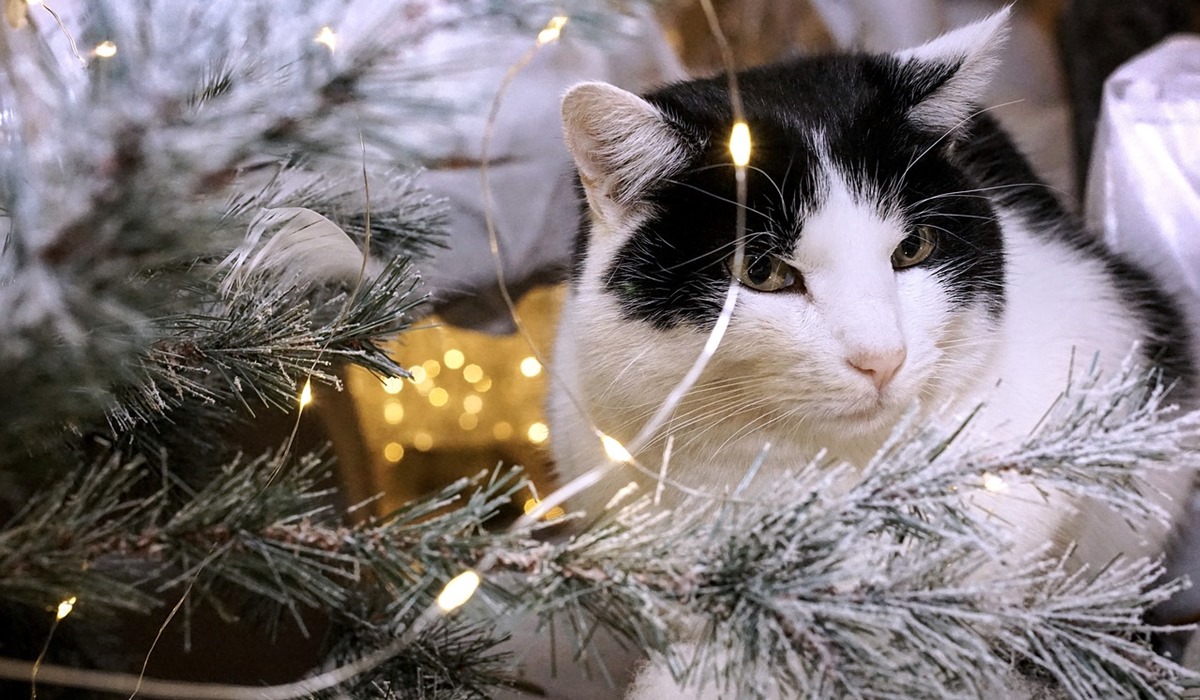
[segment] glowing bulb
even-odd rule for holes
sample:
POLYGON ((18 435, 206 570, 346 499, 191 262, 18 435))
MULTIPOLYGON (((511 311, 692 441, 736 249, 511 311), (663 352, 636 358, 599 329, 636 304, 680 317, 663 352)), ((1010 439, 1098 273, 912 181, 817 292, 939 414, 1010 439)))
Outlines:
POLYGON ((332 54, 336 50, 337 40, 337 35, 328 25, 321 28, 314 40, 316 43, 326 45, 332 54))
POLYGON ((468 364, 463 369, 463 376, 465 380, 471 383, 479 382, 483 377, 483 371, 481 367, 475 364, 468 364))
MULTIPOLYGON (((545 521, 553 520, 565 516, 565 510, 559 506, 553 506, 541 516, 545 521)), ((535 498, 529 498, 524 504, 523 509, 525 514, 531 513, 540 506, 541 501, 535 498)))
POLYGON ((426 432, 422 431, 417 433, 413 437, 413 444, 416 449, 423 452, 432 449, 434 442, 432 436, 426 432))
POLYGON ((633 457, 629 451, 617 440, 607 435, 601 435, 601 439, 606 455, 613 461, 626 463, 633 461, 633 457))
POLYGON ((568 21, 568 16, 559 15, 551 18, 543 30, 541 30, 537 36, 537 44, 540 46, 554 41, 558 39, 562 29, 568 21))
POLYGON ((58 620, 62 620, 72 612, 73 608, 77 601, 77 597, 72 596, 59 603, 57 607, 56 618, 58 620))
POLYGON ((437 598, 437 605, 445 612, 451 611, 465 604, 473 595, 481 583, 480 577, 473 570, 467 570, 456 576, 447 583, 437 598))
POLYGON ((458 423, 463 430, 472 430, 478 426, 478 418, 476 415, 469 413, 464 413, 459 416, 458 423))
POLYGON ((385 392, 389 394, 397 394, 403 389, 404 383, 404 379, 401 377, 389 377, 383 380, 383 387, 385 392))
POLYGON ((521 360, 519 367, 521 374, 526 377, 531 378, 536 376, 542 371, 542 365, 535 357, 529 356, 521 360))
POLYGON ((1007 489, 1007 486, 1003 479, 995 474, 985 473, 983 476, 983 485, 986 490, 992 492, 1001 492, 1007 489))
POLYGON ((395 442, 391 442, 386 445, 384 449, 384 455, 387 460, 391 462, 398 462, 404 457, 404 449, 402 445, 395 442))
POLYGON ((111 41, 107 40, 94 47, 92 54, 100 58, 113 58, 117 53, 117 45, 111 41))
POLYGON ((302 410, 313 402, 313 394, 311 386, 311 379, 307 379, 299 397, 299 405, 302 410))
POLYGON ((494 424, 492 431, 493 436, 498 440, 507 440, 513 435, 513 427, 507 422, 501 421, 494 424))
POLYGON ((730 152, 735 166, 739 167, 743 167, 747 166, 750 160, 751 148, 751 138, 748 125, 742 121, 738 121, 733 125, 729 145, 730 152))
POLYGON ((450 369, 458 369, 462 367, 465 361, 465 356, 463 352, 457 349, 450 349, 445 352, 443 356, 443 361, 446 367, 450 369))
POLYGON ((413 381, 418 384, 422 384, 428 380, 428 373, 424 367, 419 365, 409 368, 413 381))
POLYGON ((431 390, 428 396, 429 401, 433 406, 438 407, 444 406, 449 400, 449 394, 447 390, 441 387, 438 387, 431 390))
POLYGON ((530 441, 536 444, 544 443, 549 438, 549 429, 543 422, 534 422, 527 428, 527 436, 530 441))
POLYGON ((425 370, 428 377, 433 378, 437 377, 440 373, 441 368, 441 364, 436 361, 431 359, 424 362, 422 366, 425 370))
POLYGON ((390 402, 385 406, 384 413, 385 421, 390 424, 398 424, 403 421, 404 413, 404 409, 402 404, 398 402, 390 402))
POLYGON ((463 400, 463 407, 466 412, 472 414, 476 414, 481 412, 483 407, 483 402, 482 398, 474 394, 469 394, 463 400))
POLYGON ((479 392, 484 393, 488 391, 492 386, 492 379, 488 377, 484 377, 478 381, 474 383, 474 388, 479 392))

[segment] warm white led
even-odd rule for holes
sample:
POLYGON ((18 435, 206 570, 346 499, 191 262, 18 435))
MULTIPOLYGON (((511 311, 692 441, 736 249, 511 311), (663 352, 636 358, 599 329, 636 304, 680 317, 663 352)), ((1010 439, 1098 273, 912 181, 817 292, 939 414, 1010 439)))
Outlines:
POLYGON ((313 402, 313 394, 311 386, 311 379, 307 379, 298 400, 300 408, 303 409, 313 402))
POLYGON ((533 356, 527 356, 520 361, 519 368, 521 374, 526 377, 531 378, 540 374, 542 367, 541 363, 533 356))
POLYGON ((554 41, 558 39, 562 29, 568 21, 568 16, 559 15, 551 18, 543 30, 540 31, 537 37, 537 41, 538 45, 543 45, 554 41))
POLYGON ((606 455, 613 461, 625 463, 633 461, 633 457, 629 451, 618 440, 607 435, 601 435, 601 439, 606 455))
POLYGON ((331 53, 336 50, 337 42, 337 36, 330 26, 323 26, 315 38, 315 42, 324 45, 329 49, 331 53))
POLYGON ((117 45, 111 41, 104 41, 97 45, 93 50, 94 55, 101 58, 113 58, 117 53, 117 45))
POLYGON ((733 126, 729 143, 730 152, 735 166, 744 167, 749 164, 751 152, 751 137, 748 125, 742 121, 736 121, 733 126))
POLYGON ((1006 490, 1007 486, 1002 478, 994 474, 986 473, 983 476, 983 485, 986 490, 992 492, 1000 492, 1006 490))
POLYGON ((446 367, 450 369, 456 370, 462 367, 465 361, 465 355, 461 350, 455 349, 448 349, 443 356, 443 360, 446 367))
POLYGON ((71 613, 75 604, 76 604, 77 600, 76 596, 71 596, 71 597, 60 602, 57 608, 56 616, 57 620, 61 620, 71 613))
POLYGON ((549 438, 549 429, 543 422, 534 422, 527 428, 527 436, 530 441, 536 444, 544 443, 549 438))
POLYGON ((478 588, 481 582, 479 575, 470 569, 456 576, 447 583, 438 596, 436 601, 439 608, 446 612, 452 611, 466 603, 473 595, 478 588))

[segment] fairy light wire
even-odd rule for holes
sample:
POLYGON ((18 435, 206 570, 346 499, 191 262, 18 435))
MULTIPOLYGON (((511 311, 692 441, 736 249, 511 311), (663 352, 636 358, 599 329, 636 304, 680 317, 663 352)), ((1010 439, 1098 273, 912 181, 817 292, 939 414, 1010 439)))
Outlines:
MULTIPOLYGON (((752 148, 751 136, 745 117, 733 54, 711 0, 701 0, 711 33, 718 45, 726 75, 733 119, 730 137, 731 156, 734 162, 736 193, 735 247, 732 268, 739 269, 745 260, 746 209, 748 194, 746 173, 752 148)), ((631 455, 635 456, 649 445, 699 379, 714 356, 728 329, 741 285, 732 274, 721 310, 703 348, 683 378, 679 381, 653 416, 624 448, 631 455)), ((599 482, 611 471, 626 464, 655 479, 659 486, 668 485, 691 496, 728 500, 726 496, 718 496, 690 487, 667 477, 665 468, 655 472, 642 465, 634 458, 623 460, 612 459, 610 454, 610 459, 588 470, 551 493, 534 510, 521 516, 514 524, 514 528, 529 527, 551 509, 599 482)), ((609 436, 591 420, 578 399, 563 387, 579 414, 588 420, 595 435, 603 442, 609 436)), ((489 226, 489 238, 495 239, 489 211, 485 213, 489 226)), ((517 322, 517 311, 505 293, 510 312, 517 322)), ((493 247, 496 264, 500 270, 500 260, 493 247)), ((548 372, 550 381, 558 380, 548 372)))

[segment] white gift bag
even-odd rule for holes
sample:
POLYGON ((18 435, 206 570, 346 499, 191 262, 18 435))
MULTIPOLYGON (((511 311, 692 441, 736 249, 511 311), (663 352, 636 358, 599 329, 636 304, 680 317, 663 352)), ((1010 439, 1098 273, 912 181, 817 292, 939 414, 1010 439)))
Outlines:
POLYGON ((1193 329, 1199 328, 1200 314, 1200 36, 1176 36, 1133 59, 1114 72, 1106 82, 1089 175, 1085 208, 1089 224, 1115 248, 1148 268, 1184 305, 1193 329))

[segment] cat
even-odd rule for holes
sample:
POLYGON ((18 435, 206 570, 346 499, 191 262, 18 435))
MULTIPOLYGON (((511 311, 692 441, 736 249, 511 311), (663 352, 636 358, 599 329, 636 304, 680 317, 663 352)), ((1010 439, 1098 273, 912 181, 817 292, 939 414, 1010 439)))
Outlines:
MULTIPOLYGON (((733 490, 768 441, 773 446, 744 496, 764 495, 783 471, 804 464, 820 450, 857 466, 867 462, 914 403, 933 418, 958 416, 983 404, 966 440, 996 440, 1028 433, 1083 366, 1093 361, 1111 373, 1134 351, 1146 367, 1155 366, 1184 398, 1193 380, 1192 348, 1175 306, 1145 273, 1107 249, 1045 187, 992 116, 978 107, 1005 34, 1008 9, 917 47, 889 55, 847 54, 807 57, 739 73, 738 84, 754 147, 747 170, 745 260, 734 270, 736 195, 728 142, 732 121, 728 81, 721 76, 670 85, 641 97, 603 83, 582 83, 565 94, 562 107, 565 141, 575 163, 587 207, 552 360, 557 383, 549 398, 552 454, 564 481, 606 460, 595 426, 624 444, 632 439, 700 354, 721 309, 731 275, 742 285, 726 334, 707 368, 653 443, 636 456, 651 475, 660 469, 666 436, 673 442, 667 475, 672 481, 719 495, 733 490)), ((1012 524, 1016 551, 1076 543, 1075 560, 1103 565, 1117 554, 1157 554, 1169 530, 1166 522, 1133 529, 1122 520, 1065 498, 1016 487, 987 504, 999 522, 1012 524)), ((572 505, 595 516, 621 486, 634 479, 652 493, 654 477, 626 467, 582 494, 572 505)), ((1187 494, 1190 474, 1173 474, 1157 485, 1166 493, 1187 494)), ((681 493, 668 485, 660 494, 666 507, 680 503, 681 493)), ((1180 501, 1163 505, 1177 514, 1180 501)))

